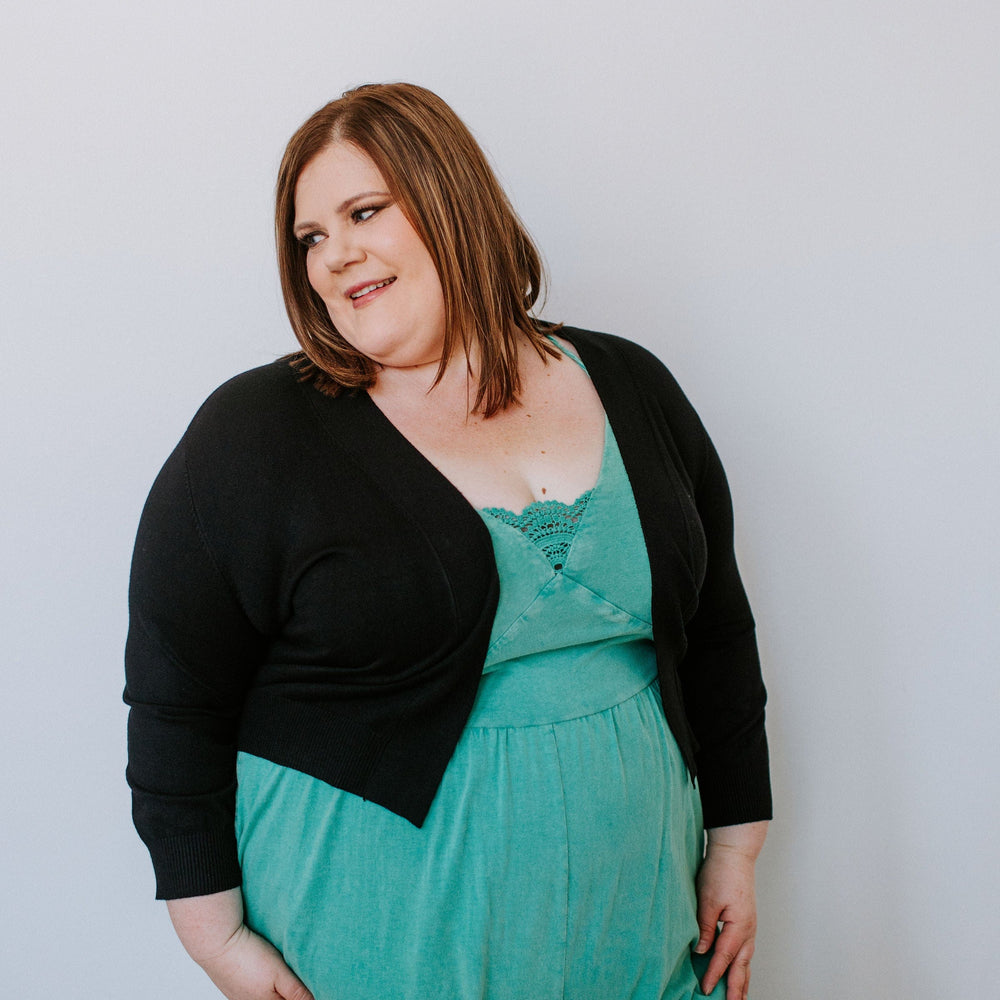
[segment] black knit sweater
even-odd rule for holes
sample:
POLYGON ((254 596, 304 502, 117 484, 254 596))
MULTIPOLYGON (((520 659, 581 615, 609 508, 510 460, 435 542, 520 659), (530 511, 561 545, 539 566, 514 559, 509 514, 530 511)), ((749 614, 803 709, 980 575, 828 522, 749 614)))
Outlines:
MULTIPOLYGON (((136 827, 152 853, 159 898, 198 895, 233 887, 240 881, 233 825, 236 751, 243 750, 314 776, 422 824, 472 707, 500 592, 488 530, 469 503, 389 422, 364 392, 331 398, 298 380, 287 362, 279 361, 232 378, 206 401, 157 478, 141 518, 132 566, 125 697, 129 711, 129 773, 136 827)), ((654 638, 665 714, 693 777, 697 774, 707 827, 770 818, 763 689, 751 616, 733 554, 731 504, 722 466, 695 412, 663 365, 640 346, 606 335, 563 327, 559 333, 575 346, 604 404, 632 485, 651 565, 654 638)))

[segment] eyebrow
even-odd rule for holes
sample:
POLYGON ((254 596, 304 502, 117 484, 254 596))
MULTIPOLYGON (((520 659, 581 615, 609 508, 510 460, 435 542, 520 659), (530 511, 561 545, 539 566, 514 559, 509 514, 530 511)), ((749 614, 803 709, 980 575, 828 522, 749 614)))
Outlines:
MULTIPOLYGON (((389 192, 385 191, 366 191, 352 196, 340 204, 336 210, 336 214, 342 214, 348 210, 356 203, 372 197, 389 197, 389 192)), ((297 234, 306 229, 315 228, 321 228, 319 223, 307 220, 295 224, 293 228, 293 233, 297 234)))

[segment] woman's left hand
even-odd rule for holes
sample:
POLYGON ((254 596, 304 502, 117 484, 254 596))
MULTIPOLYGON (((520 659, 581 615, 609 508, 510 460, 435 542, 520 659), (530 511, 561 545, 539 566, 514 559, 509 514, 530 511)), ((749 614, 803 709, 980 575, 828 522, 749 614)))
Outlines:
POLYGON ((701 935, 694 951, 702 955, 715 947, 701 985, 703 993, 710 994, 728 968, 726 1000, 746 1000, 750 981, 750 963, 753 955, 756 930, 756 908, 754 878, 754 867, 766 834, 767 822, 709 829, 706 855, 697 877, 697 919, 701 935))

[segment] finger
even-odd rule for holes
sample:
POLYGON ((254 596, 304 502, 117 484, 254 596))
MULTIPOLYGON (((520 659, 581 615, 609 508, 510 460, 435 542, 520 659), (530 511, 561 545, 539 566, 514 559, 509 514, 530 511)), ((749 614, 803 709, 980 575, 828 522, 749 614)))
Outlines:
POLYGON ((699 938, 694 950, 696 954, 704 954, 710 949, 715 940, 718 933, 719 921, 722 911, 721 906, 699 904, 696 916, 699 929, 699 938))
POLYGON ((730 965, 727 972, 727 993, 726 1000, 746 1000, 748 994, 750 974, 750 962, 753 952, 753 941, 748 941, 739 951, 730 965))
POLYGON ((747 1000, 749 990, 750 968, 748 963, 744 964, 739 955, 728 968, 727 977, 727 985, 726 1000, 747 1000))
POLYGON ((718 925, 714 922, 703 924, 699 921, 699 930, 700 932, 698 941, 694 948, 695 954, 706 954, 711 947, 716 937, 718 925))
POLYGON ((314 1000, 313 996, 301 981, 286 966, 275 975, 274 988, 277 995, 282 1000, 314 1000))
POLYGON ((744 972, 735 961, 728 967, 727 977, 726 1000, 745 1000, 747 983, 744 972))
POLYGON ((703 980, 703 992, 710 994, 728 968, 730 970, 727 985, 727 1000, 741 1000, 740 992, 733 992, 736 987, 742 988, 746 970, 753 952, 752 927, 730 923, 725 924, 715 943, 715 947, 703 980), (731 968, 736 961, 738 968, 731 968))
MULTIPOLYGON (((729 966, 733 957, 720 950, 718 942, 702 981, 701 989, 704 994, 710 995, 729 966)), ((728 995, 726 1000, 733 1000, 728 995)))

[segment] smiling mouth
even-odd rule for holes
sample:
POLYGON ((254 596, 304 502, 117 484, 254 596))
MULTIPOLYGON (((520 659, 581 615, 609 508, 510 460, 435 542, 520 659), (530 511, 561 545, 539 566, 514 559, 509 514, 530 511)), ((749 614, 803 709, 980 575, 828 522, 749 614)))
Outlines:
POLYGON ((380 288, 387 286, 397 279, 393 276, 384 280, 366 285, 349 293, 349 299, 356 300, 380 288))

